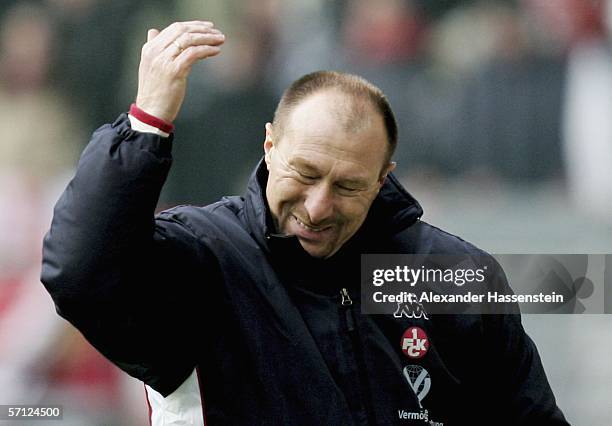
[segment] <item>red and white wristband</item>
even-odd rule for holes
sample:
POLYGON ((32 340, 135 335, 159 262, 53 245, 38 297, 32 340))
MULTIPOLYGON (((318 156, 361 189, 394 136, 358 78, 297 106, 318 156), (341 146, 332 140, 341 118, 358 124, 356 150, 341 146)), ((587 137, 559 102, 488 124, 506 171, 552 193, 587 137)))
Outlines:
POLYGON ((174 129, 173 124, 149 114, 141 109, 134 103, 132 103, 128 115, 132 129, 140 132, 156 134, 167 138, 174 129))

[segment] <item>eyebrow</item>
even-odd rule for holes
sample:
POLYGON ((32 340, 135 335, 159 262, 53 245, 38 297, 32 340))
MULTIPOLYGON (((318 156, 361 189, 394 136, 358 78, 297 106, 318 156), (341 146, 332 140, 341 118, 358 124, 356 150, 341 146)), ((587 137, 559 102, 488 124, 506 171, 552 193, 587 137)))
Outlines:
POLYGON ((301 169, 305 171, 319 174, 320 170, 313 164, 308 161, 308 160, 301 158, 297 157, 299 158, 294 158, 289 161, 288 164, 292 167, 301 169))

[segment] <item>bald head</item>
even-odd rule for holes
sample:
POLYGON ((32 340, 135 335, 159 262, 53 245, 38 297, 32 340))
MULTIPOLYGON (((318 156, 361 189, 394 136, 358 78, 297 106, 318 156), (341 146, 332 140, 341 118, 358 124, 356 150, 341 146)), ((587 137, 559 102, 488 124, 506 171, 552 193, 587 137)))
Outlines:
POLYGON ((278 105, 274 116, 273 127, 276 141, 281 141, 285 132, 290 131, 290 116, 295 107, 309 97, 317 93, 328 92, 342 96, 333 96, 336 100, 329 110, 335 120, 344 128, 347 133, 354 133, 368 127, 374 119, 383 119, 387 140, 386 164, 389 162, 397 143, 397 125, 391 108, 386 98, 380 89, 362 78, 354 75, 329 71, 319 71, 304 76, 293 83, 284 93, 278 105))

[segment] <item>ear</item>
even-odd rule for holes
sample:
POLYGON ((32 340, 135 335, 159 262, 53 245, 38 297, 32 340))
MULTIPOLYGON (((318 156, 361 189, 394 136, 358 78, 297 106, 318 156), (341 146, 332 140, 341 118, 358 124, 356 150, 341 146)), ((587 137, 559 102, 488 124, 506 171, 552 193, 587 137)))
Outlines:
POLYGON ((265 138, 263 146, 264 148, 264 157, 268 171, 270 168, 270 150, 274 147, 274 143, 272 137, 272 124, 268 121, 265 126, 265 138))
POLYGON ((385 182, 388 174, 394 170, 396 168, 397 164, 396 162, 390 162, 385 168, 381 174, 381 176, 379 180, 379 190, 385 182))

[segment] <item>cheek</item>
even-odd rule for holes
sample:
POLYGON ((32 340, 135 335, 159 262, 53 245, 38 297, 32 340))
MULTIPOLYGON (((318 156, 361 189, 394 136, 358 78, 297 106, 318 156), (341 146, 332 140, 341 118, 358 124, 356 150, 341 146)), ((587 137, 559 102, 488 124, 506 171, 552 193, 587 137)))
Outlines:
POLYGON ((340 214, 353 226, 360 225, 367 215, 367 213, 371 204, 370 200, 366 198, 357 198, 353 199, 348 199, 343 202, 338 206, 340 214))
POLYGON ((281 177, 277 177, 274 181, 271 187, 268 199, 271 204, 274 203, 278 205, 299 200, 303 191, 303 185, 293 179, 281 177))

